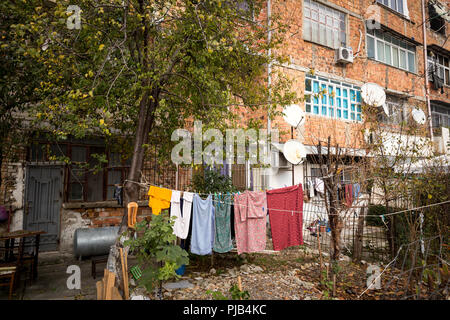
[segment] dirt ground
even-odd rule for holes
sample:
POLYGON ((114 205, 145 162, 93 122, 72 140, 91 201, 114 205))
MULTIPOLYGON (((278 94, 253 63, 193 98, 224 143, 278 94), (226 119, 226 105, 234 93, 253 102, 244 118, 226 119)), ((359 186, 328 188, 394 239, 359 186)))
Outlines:
MULTIPOLYGON (((311 300, 334 299, 344 300, 367 299, 401 299, 404 292, 400 288, 386 287, 392 276, 389 270, 381 275, 381 290, 366 290, 368 276, 366 272, 368 263, 352 263, 349 258, 341 261, 336 269, 336 280, 333 286, 332 271, 329 265, 329 257, 325 256, 320 260, 316 252, 301 246, 286 249, 280 252, 273 252, 245 254, 238 256, 236 252, 206 256, 190 256, 190 263, 186 268, 185 274, 179 279, 189 284, 191 288, 179 289, 162 289, 163 298, 167 300, 203 299, 232 299, 230 288, 238 284, 238 276, 241 280, 242 291, 247 291, 249 300, 311 300)), ((97 280, 91 276, 91 260, 75 260, 73 256, 56 253, 41 253, 38 278, 35 282, 22 279, 12 299, 21 300, 96 300, 96 281, 100 280, 104 264, 97 264, 97 280), (71 265, 78 265, 81 271, 81 289, 68 290, 67 281, 69 275, 66 269, 71 265)), ((159 299, 154 292, 150 293, 141 288, 131 286, 131 295, 143 295, 152 299, 159 299)), ((8 299, 6 287, 0 287, 0 300, 8 299)), ((136 263, 130 258, 129 269, 136 263)), ((380 265, 381 271, 385 267, 380 265)))

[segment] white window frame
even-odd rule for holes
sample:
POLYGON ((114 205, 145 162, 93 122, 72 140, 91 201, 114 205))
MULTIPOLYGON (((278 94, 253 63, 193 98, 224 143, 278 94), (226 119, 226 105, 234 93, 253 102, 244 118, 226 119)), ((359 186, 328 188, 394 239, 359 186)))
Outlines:
POLYGON ((332 48, 337 49, 340 47, 346 47, 348 43, 348 27, 347 14, 343 12, 325 5, 319 2, 312 0, 303 0, 303 26, 302 31, 304 40, 308 41, 332 48), (313 13, 317 13, 317 18, 313 18, 313 13), (345 39, 340 36, 343 34, 345 39), (309 29, 306 27, 309 23, 309 29), (317 33, 316 38, 313 36, 317 33), (325 33, 322 35, 322 30, 325 33), (323 35, 326 39, 323 40, 323 35))
POLYGON ((367 56, 369 53, 368 40, 371 39, 374 41, 374 57, 369 57, 369 59, 373 59, 393 67, 397 68, 416 74, 417 72, 417 55, 416 50, 413 51, 409 49, 393 43, 393 38, 400 42, 404 43, 406 47, 413 45, 402 39, 393 35, 388 32, 383 32, 391 37, 391 42, 386 41, 384 36, 381 38, 377 36, 374 31, 373 34, 367 33, 366 36, 367 52, 367 56), (383 58, 386 54, 386 46, 390 46, 390 64, 385 59, 381 59, 379 56, 378 43, 382 43, 383 49, 383 58), (412 53, 414 57, 414 71, 410 70, 408 53, 412 53), (404 68, 401 64, 401 53, 405 53, 405 61, 406 65, 404 68), (397 50, 398 67, 394 63, 394 51, 397 50))
POLYGON ((305 109, 307 113, 311 115, 351 122, 363 122, 362 105, 362 101, 360 87, 343 82, 316 76, 308 76, 305 79, 305 109), (306 83, 309 79, 311 82, 311 91, 307 90, 306 83), (314 82, 318 83, 319 93, 315 92, 314 82), (347 96, 344 95, 344 90, 347 90, 347 96), (330 86, 332 89, 332 94, 329 93, 330 86), (322 108, 326 108, 325 115, 322 108), (314 111, 318 108, 318 113, 314 111), (351 91, 355 92, 354 93, 353 97, 351 91), (326 101, 324 104, 324 96, 326 101), (348 118, 344 118, 346 114, 348 118), (351 117, 353 113, 354 118, 351 117))
POLYGON ((407 0, 402 0, 402 6, 403 4, 402 11, 404 12, 400 12, 398 9, 398 1, 400 0, 376 0, 377 2, 378 3, 384 6, 389 8, 394 11, 400 14, 409 18, 409 12, 408 7, 407 0), (394 2, 395 4, 395 9, 394 6, 394 2))

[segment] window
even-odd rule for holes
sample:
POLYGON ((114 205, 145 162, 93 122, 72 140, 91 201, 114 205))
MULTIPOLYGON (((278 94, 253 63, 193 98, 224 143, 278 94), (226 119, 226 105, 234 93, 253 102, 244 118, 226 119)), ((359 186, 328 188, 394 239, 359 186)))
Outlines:
POLYGON ((434 31, 440 34, 445 36, 446 34, 446 20, 445 18, 449 16, 448 11, 448 9, 438 2, 431 2, 431 0, 428 4, 428 11, 430 28, 434 31))
POLYGON ((407 121, 408 113, 408 107, 402 103, 402 101, 393 97, 388 96, 386 100, 386 104, 389 114, 387 116, 383 109, 380 113, 379 120, 381 123, 393 125, 399 125, 407 121))
POLYGON ((377 0, 378 3, 382 4, 399 13, 406 16, 408 15, 407 12, 407 1, 405 0, 377 0))
POLYGON ((446 127, 450 128, 450 108, 438 105, 431 104, 432 116, 432 124, 434 128, 446 127))
POLYGON ((346 15, 343 13, 323 5, 311 0, 304 0, 303 21, 303 36, 304 40, 313 42, 332 48, 345 47, 347 42, 346 28, 346 15))
POLYGON ((104 144, 100 141, 74 141, 55 144, 37 141, 31 145, 29 153, 29 160, 33 162, 40 161, 48 161, 63 160, 60 157, 70 160, 70 164, 66 166, 66 175, 65 188, 66 192, 64 197, 65 201, 93 202, 113 199, 114 189, 114 184, 120 184, 124 181, 129 169, 130 165, 129 161, 124 161, 119 153, 107 152, 108 165, 104 165, 98 158, 105 154, 105 149, 104 144))
POLYGON ((434 52, 429 51, 428 54, 428 65, 430 76, 434 73, 448 86, 450 86, 450 58, 439 54, 435 54, 434 52))
POLYGON ((107 190, 106 195, 106 200, 113 200, 115 184, 122 184, 128 174, 128 171, 131 165, 131 158, 124 160, 120 153, 110 152, 108 159, 108 165, 106 170, 107 172, 107 181, 106 186, 107 190))
POLYGON ((367 38, 367 53, 369 58, 373 59, 398 68, 409 71, 414 73, 416 70, 416 47, 413 45, 390 34, 391 33, 378 30, 374 30, 368 29, 367 38))
POLYGON ((331 118, 358 121, 362 121, 361 98, 360 88, 352 85, 315 76, 307 75, 305 81, 305 90, 306 112, 331 118))

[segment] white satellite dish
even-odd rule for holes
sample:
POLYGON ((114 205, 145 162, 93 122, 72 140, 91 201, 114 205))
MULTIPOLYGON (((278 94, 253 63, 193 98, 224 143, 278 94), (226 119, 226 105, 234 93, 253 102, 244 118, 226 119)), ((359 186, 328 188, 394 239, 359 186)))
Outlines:
POLYGON ((425 124, 426 120, 426 116, 423 110, 414 108, 412 111, 412 116, 413 118, 417 123, 421 125, 425 124))
POLYGON ((299 126, 304 124, 305 120, 305 115, 303 110, 297 105, 288 105, 290 106, 286 106, 283 110, 283 117, 286 122, 291 126, 296 128, 299 126))
POLYGON ((382 105, 384 111, 387 116, 390 116, 389 111, 388 105, 385 103, 384 102, 383 107, 382 105))
POLYGON ((385 92, 383 88, 377 84, 373 83, 365 83, 361 88, 361 96, 364 102, 368 105, 372 106, 379 107, 384 105, 386 100, 386 96, 385 92))
POLYGON ((287 161, 294 165, 297 165, 304 161, 306 157, 306 150, 303 144, 300 142, 296 140, 288 140, 284 145, 283 150, 283 154, 287 161))

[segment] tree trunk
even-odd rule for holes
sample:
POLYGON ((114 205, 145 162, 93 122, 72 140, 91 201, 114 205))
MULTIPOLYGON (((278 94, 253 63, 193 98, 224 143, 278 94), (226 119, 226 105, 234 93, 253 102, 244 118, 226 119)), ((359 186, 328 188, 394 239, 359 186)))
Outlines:
MULTIPOLYGON (((121 236, 127 229, 127 219, 128 215, 127 210, 127 204, 130 202, 137 202, 139 198, 139 192, 141 173, 144 161, 145 152, 143 145, 147 143, 149 135, 154 119, 153 115, 157 105, 156 98, 150 101, 148 93, 145 93, 140 103, 139 116, 134 144, 133 152, 130 170, 127 179, 124 184, 123 189, 123 197, 124 213, 118 234, 118 237, 115 244, 111 247, 107 263, 107 269, 116 274, 116 283, 122 283, 121 262, 119 249, 122 245, 120 242, 121 236)), ((128 253, 129 248, 124 246, 123 251, 128 253)))

